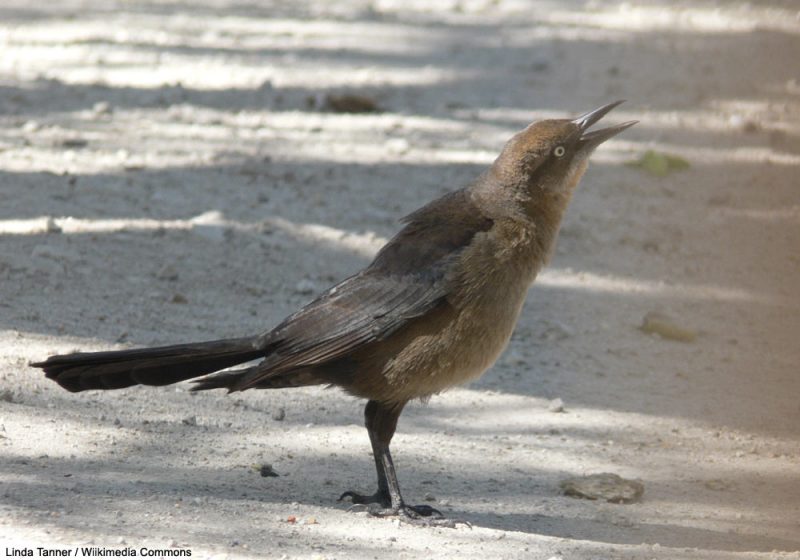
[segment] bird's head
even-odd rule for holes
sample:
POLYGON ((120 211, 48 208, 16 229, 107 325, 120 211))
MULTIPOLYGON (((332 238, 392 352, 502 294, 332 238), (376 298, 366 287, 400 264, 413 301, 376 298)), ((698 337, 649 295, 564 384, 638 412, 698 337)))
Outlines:
POLYGON ((589 131, 590 127, 623 101, 617 101, 598 108, 573 119, 556 119, 536 121, 510 139, 492 166, 489 174, 495 184, 512 190, 516 199, 524 204, 527 200, 536 203, 542 196, 568 199, 585 171, 591 154, 597 146, 635 124, 636 120, 605 128, 589 131))

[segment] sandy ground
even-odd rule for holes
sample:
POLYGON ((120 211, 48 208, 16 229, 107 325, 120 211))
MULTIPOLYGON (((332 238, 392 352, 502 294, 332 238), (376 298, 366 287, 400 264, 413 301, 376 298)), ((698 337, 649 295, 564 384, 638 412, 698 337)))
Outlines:
POLYGON ((231 0, 106 2, 84 0, 44 3, 3 0, 0 17, 0 542, 21 546, 191 549, 194 558, 595 558, 722 559, 800 558, 800 184, 800 21, 796 2, 659 2, 493 1, 403 2, 255 3, 231 0), (56 352, 161 344, 250 334, 268 328, 329 284, 357 270, 397 228, 397 219, 425 201, 466 183, 489 163, 510 135, 534 118, 573 115, 621 97, 630 100, 610 120, 640 119, 641 124, 599 150, 565 221, 556 257, 532 290, 509 350, 482 380, 406 409, 393 445, 402 486, 409 501, 424 501, 472 524, 454 529, 421 529, 348 512, 335 498, 345 489, 372 490, 375 479, 359 401, 332 390, 190 394, 187 385, 72 395, 61 390, 26 364, 56 352), (626 506, 561 496, 558 483, 565 477, 608 471, 644 482, 644 500, 626 506), (690 344, 655 338, 636 329, 648 311, 667 312, 679 326, 700 333, 690 344), (660 178, 623 164, 650 149, 682 156, 691 168, 660 178), (344 91, 371 96, 383 111, 356 115, 325 111, 325 95, 344 91), (268 462, 282 476, 263 479, 251 466, 268 462), (565 412, 550 411, 555 398, 563 399, 565 412))

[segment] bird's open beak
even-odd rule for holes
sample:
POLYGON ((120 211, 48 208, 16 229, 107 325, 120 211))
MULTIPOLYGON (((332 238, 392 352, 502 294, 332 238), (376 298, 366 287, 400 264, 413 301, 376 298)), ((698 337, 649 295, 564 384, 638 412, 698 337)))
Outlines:
POLYGON ((582 133, 579 142, 581 148, 588 149, 592 149, 626 129, 637 123, 639 121, 630 121, 617 125, 592 131, 587 131, 587 129, 596 123, 604 116, 617 106, 625 101, 621 100, 600 107, 576 118, 572 122, 578 126, 582 133))

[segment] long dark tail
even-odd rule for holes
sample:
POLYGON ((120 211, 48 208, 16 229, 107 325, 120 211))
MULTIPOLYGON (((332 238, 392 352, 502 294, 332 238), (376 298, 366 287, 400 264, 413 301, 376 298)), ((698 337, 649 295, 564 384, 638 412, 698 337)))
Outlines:
POLYGON ((201 376, 264 356, 265 351, 257 347, 255 338, 241 338, 152 348, 62 355, 53 356, 42 362, 32 363, 31 366, 43 369, 47 378, 52 379, 68 391, 77 392, 92 389, 119 389, 139 384, 159 386, 166 385, 201 376))

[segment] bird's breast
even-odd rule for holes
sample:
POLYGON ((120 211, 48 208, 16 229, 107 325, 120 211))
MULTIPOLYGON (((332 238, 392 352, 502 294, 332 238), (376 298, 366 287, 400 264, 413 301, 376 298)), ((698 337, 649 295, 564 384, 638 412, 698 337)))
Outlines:
POLYGON ((398 395, 405 399, 428 396, 478 377, 491 367, 507 345, 517 321, 530 285, 538 271, 537 251, 531 232, 520 229, 508 231, 491 231, 478 234, 475 240, 461 255, 449 279, 448 309, 429 321, 429 328, 421 331, 388 363, 384 374, 398 395))

